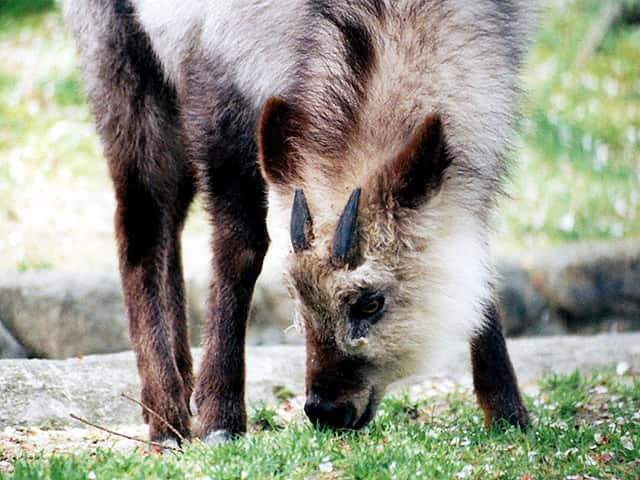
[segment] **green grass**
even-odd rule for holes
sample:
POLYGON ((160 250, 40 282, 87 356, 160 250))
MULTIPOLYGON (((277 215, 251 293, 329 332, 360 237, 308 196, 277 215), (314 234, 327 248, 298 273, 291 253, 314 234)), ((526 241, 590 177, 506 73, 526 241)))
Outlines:
POLYGON ((640 384, 637 377, 616 375, 610 372, 583 376, 578 374, 548 377, 542 381, 540 394, 527 399, 534 422, 532 431, 485 429, 481 424, 480 413, 467 389, 427 400, 410 401, 407 394, 385 400, 373 424, 360 433, 336 434, 311 428, 299 414, 287 421, 261 405, 253 416, 254 427, 250 436, 215 448, 193 443, 181 454, 159 454, 139 451, 128 456, 104 450, 74 455, 59 455, 48 458, 35 454, 9 459, 13 472, 0 473, 0 479, 197 479, 300 479, 304 478, 385 479, 407 479, 414 478, 447 479, 465 478, 474 479, 638 479, 640 470, 640 384))
POLYGON ((20 19, 32 15, 52 10, 55 6, 55 0, 0 0, 0 18, 15 19, 20 19))
MULTIPOLYGON (((640 230, 640 23, 619 22, 609 33, 598 51, 579 67, 575 63, 585 37, 607 3, 600 0, 571 0, 543 4, 541 27, 524 76, 527 98, 524 105, 523 146, 510 190, 513 200, 503 202, 503 233, 521 245, 572 241, 638 237, 640 230)), ((637 8, 640 2, 632 0, 626 3, 637 8)))

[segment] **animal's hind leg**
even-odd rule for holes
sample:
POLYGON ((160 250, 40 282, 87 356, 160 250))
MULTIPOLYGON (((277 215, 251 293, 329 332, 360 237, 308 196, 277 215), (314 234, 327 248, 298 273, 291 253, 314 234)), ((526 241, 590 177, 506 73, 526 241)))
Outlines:
POLYGON ((517 380, 508 353, 496 307, 492 305, 485 313, 486 320, 482 330, 471 339, 471 351, 474 385, 477 399, 485 414, 485 425, 488 426, 492 423, 506 421, 510 424, 525 427, 529 426, 529 415, 523 403, 518 387, 517 380))

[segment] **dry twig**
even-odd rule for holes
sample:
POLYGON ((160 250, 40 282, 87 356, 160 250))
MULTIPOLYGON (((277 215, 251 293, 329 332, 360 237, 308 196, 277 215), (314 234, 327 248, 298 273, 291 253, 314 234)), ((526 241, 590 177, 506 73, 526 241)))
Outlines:
POLYGON ((87 420, 73 414, 70 414, 70 417, 75 420, 97 429, 118 437, 137 442, 142 443, 147 445, 165 450, 171 450, 177 452, 181 452, 180 448, 164 445, 160 443, 141 439, 117 432, 114 431, 102 426, 93 423, 87 420))
POLYGON ((173 433, 179 438, 182 443, 186 441, 183 435, 172 425, 163 417, 149 407, 143 403, 135 399, 124 393, 122 393, 121 396, 126 399, 138 405, 158 419, 166 425, 172 433, 173 433))

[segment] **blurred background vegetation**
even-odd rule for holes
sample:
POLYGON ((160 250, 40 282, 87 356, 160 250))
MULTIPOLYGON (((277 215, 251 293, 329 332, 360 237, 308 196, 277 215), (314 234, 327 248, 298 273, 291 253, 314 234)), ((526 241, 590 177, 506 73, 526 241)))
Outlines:
MULTIPOLYGON (((500 209, 497 239, 501 246, 530 249, 571 241, 588 241, 640 237, 640 0, 611 1, 593 0, 543 0, 538 34, 523 77, 526 95, 520 141, 508 194, 500 209)), ((115 267, 112 220, 113 200, 106 167, 87 106, 73 43, 64 26, 59 5, 53 0, 0 0, 0 268, 25 270, 53 268, 86 269, 115 267)), ((188 251, 189 238, 207 238, 206 221, 198 210, 189 223, 185 242, 188 251)))

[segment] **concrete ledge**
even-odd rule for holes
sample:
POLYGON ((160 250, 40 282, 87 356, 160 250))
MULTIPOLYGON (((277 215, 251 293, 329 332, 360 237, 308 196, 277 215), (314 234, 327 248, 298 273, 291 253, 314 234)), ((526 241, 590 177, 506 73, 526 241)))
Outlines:
MULTIPOLYGON (((69 413, 75 413, 105 425, 141 424, 141 417, 137 407, 120 398, 120 393, 125 392, 137 397, 139 384, 133 354, 127 352, 59 361, 49 360, 0 360, 0 427, 33 426, 49 428, 61 428, 70 425, 69 413)), ((585 370, 601 367, 614 366, 620 362, 626 362, 633 368, 640 368, 640 333, 586 337, 557 337, 511 340, 509 346, 517 372, 523 386, 534 382, 542 375, 551 372, 569 372, 579 368, 585 370)), ((298 395, 304 392, 304 351, 302 347, 290 346, 250 347, 247 352, 248 372, 247 399, 250 404, 261 400, 273 401, 273 385, 283 385, 298 395)), ((466 382, 470 380, 468 347, 462 343, 449 348, 445 358, 423 374, 403 381, 400 385, 422 382, 427 378, 437 377, 466 382)), ((196 362, 200 359, 201 352, 196 350, 196 362)))

